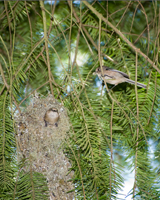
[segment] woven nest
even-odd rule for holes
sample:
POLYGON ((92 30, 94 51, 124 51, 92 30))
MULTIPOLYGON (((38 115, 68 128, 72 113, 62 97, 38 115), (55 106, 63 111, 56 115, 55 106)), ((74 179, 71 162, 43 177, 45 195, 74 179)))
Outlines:
MULTIPOLYGON (((69 120, 66 109, 59 102, 54 99, 52 95, 47 95, 49 96, 45 98, 33 97, 31 103, 21 114, 17 114, 15 117, 17 136, 16 135, 17 143, 17 153, 19 162, 23 157, 29 160, 31 164, 32 170, 38 172, 42 173, 46 177, 50 194, 50 199, 56 200, 60 199, 67 200, 72 200, 74 197, 74 192, 66 194, 66 192, 74 189, 72 182, 68 182, 73 176, 73 172, 68 174, 71 165, 69 161, 63 152, 63 149, 61 148, 62 144, 69 134, 69 129, 70 127, 69 120), (59 113, 60 118, 58 122, 58 127, 53 125, 49 125, 45 128, 44 116, 46 111, 52 107, 57 108, 59 113)), ((29 171, 30 167, 31 166, 27 165, 23 167, 25 171, 29 171)))

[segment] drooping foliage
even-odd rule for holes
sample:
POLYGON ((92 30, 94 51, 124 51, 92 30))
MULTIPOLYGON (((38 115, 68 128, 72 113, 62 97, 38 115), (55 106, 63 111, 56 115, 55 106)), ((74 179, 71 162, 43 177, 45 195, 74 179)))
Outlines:
POLYGON ((40 199, 47 199, 48 195, 45 178, 41 175, 31 171, 26 174, 23 170, 23 162, 18 164, 16 153, 16 145, 14 125, 14 114, 21 111, 21 107, 25 108, 30 99, 31 94, 35 91, 45 96, 50 92, 68 109, 68 114, 70 118, 72 137, 66 142, 65 151, 72 164, 72 171, 74 169, 75 199, 117 199, 121 189, 124 185, 123 171, 127 169, 134 172, 134 184, 129 194, 134 199, 159 199, 159 153, 160 149, 159 140, 159 110, 160 76, 159 53, 160 1, 154 1, 25 1, 0 1, 0 8, 0 109, 0 199, 40 199), (146 84, 147 89, 143 89, 127 83, 118 84, 109 94, 107 90, 113 86, 102 83, 93 73, 101 64, 127 73, 131 79, 146 84))

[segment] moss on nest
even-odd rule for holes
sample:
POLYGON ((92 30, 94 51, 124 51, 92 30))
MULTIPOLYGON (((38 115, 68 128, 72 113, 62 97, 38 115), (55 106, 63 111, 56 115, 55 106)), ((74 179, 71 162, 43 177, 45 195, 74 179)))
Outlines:
POLYGON ((45 98, 33 97, 30 104, 21 114, 17 114, 15 117, 17 136, 16 135, 17 143, 17 153, 19 162, 22 158, 26 158, 28 161, 28 165, 23 166, 25 171, 29 171, 31 166, 33 171, 39 172, 45 175, 48 185, 50 193, 50 199, 63 199, 70 200, 74 198, 74 194, 70 193, 66 194, 66 192, 75 189, 72 183, 67 181, 73 177, 73 172, 67 175, 68 171, 71 166, 69 161, 63 152, 62 144, 68 136, 70 127, 69 120, 67 114, 67 110, 56 100, 50 94, 45 98), (49 125, 45 127, 44 117, 45 113, 48 109, 53 107, 57 108, 60 116, 60 120, 58 122, 58 127, 53 125, 49 125))

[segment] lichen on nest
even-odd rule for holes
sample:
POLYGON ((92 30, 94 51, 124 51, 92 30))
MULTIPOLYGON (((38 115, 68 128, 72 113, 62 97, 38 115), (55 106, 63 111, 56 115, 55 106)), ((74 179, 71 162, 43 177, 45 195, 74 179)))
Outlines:
POLYGON ((29 171, 31 166, 33 171, 39 172, 44 174, 48 183, 48 187, 50 192, 50 199, 64 199, 69 200, 73 199, 74 195, 73 193, 66 194, 66 192, 75 189, 72 183, 67 181, 73 177, 73 172, 67 174, 71 165, 69 161, 63 152, 62 144, 69 135, 70 124, 66 108, 60 103, 50 94, 46 98, 32 97, 30 105, 20 114, 17 114, 15 117, 16 130, 17 134, 16 136, 17 144, 17 157, 19 161, 23 158, 29 159, 28 165, 24 166, 24 171, 29 171), (60 120, 58 122, 58 127, 53 125, 49 125, 45 128, 44 116, 46 111, 52 107, 57 108, 60 116, 60 120))

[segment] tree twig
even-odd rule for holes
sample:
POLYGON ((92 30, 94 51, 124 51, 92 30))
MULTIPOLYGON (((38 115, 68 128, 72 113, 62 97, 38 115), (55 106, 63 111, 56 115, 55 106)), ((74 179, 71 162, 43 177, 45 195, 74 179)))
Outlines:
POLYGON ((160 74, 160 70, 150 58, 146 55, 139 49, 132 44, 122 33, 121 31, 120 31, 111 23, 97 11, 86 1, 83 1, 84 4, 89 8, 90 8, 91 11, 100 19, 100 18, 110 26, 123 40, 133 49, 147 60, 160 74))

